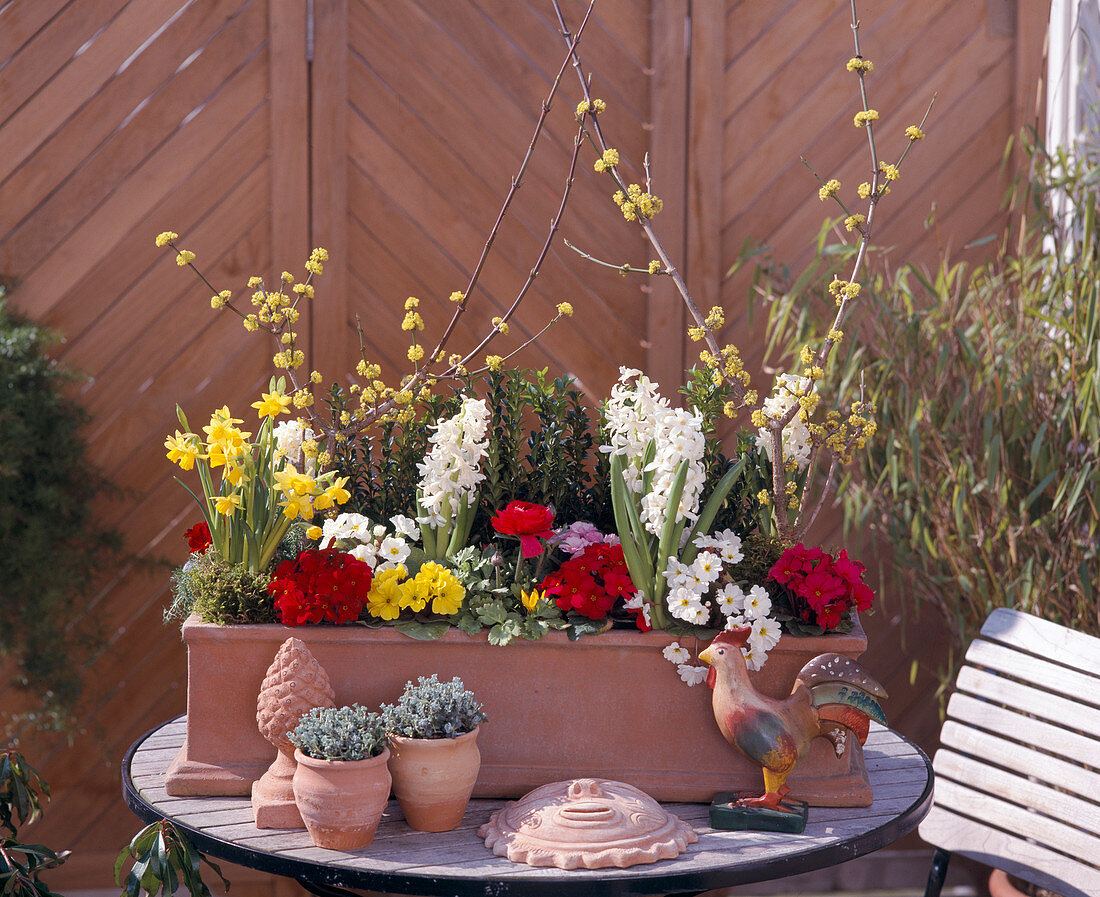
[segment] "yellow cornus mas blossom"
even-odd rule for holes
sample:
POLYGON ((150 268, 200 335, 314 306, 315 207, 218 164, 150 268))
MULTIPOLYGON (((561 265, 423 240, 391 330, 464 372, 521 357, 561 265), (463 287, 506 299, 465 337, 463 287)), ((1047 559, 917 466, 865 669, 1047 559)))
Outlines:
POLYGON ((905 135, 912 141, 922 140, 925 136, 924 132, 917 126, 911 125, 906 128, 905 135))
POLYGON ((557 311, 559 315, 570 317, 573 315, 574 311, 571 303, 563 301, 557 305, 557 311))
POLYGON ((818 192, 819 199, 823 201, 836 195, 841 186, 840 180, 835 179, 831 179, 821 186, 818 192))
POLYGON ((877 110, 871 109, 857 112, 854 118, 854 123, 856 127, 864 127, 873 122, 879 120, 879 114, 877 110))
POLYGON ((850 72, 858 72, 864 74, 872 73, 874 67, 872 61, 853 56, 846 64, 846 69, 850 72))
POLYGON ((178 239, 178 234, 171 231, 166 231, 159 234, 158 235, 155 240, 155 244, 158 248, 162 248, 166 246, 171 242, 178 239))

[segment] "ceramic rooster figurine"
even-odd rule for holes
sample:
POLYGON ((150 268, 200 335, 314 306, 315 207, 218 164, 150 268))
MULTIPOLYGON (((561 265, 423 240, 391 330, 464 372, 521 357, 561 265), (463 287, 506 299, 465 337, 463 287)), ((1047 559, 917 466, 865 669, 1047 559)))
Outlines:
POLYGON ((808 662, 798 675, 789 698, 774 699, 761 694, 752 686, 742 649, 752 630, 741 627, 721 632, 698 657, 712 667, 707 680, 713 689, 712 704, 715 717, 724 738, 762 768, 766 792, 760 797, 740 800, 741 805, 776 809, 789 790, 784 781, 808 750, 813 739, 820 736, 831 740, 838 755, 842 754, 849 728, 863 745, 872 719, 885 725, 886 720, 877 699, 887 697, 885 689, 854 661, 839 654, 823 654, 808 662))

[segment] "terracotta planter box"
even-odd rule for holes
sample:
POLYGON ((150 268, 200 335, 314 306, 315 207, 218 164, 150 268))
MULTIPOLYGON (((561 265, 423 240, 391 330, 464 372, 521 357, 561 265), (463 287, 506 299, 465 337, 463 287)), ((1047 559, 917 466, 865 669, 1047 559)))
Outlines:
MULTIPOLYGON (((660 650, 675 639, 664 633, 617 630, 571 642, 557 631, 536 642, 518 641, 502 648, 454 630, 434 642, 415 641, 392 630, 350 627, 216 626, 190 618, 182 629, 188 648, 187 732, 184 746, 168 772, 166 786, 171 795, 244 795, 270 764, 275 753, 256 728, 256 700, 264 674, 285 638, 302 638, 331 677, 338 705, 358 702, 373 708, 396 699, 407 680, 437 672, 442 680, 458 675, 483 703, 488 717, 478 739, 483 761, 474 797, 517 797, 544 783, 581 777, 601 777, 632 784, 661 801, 710 801, 716 791, 761 790, 762 774, 723 739, 711 713, 711 691, 704 685, 687 688, 660 650)), ((854 738, 840 759, 825 739, 815 739, 809 754, 788 781, 794 796, 821 806, 867 806, 871 798, 862 751, 854 738)), ((866 637, 858 625, 851 634, 809 638, 783 637, 756 678, 758 688, 774 696, 788 695, 798 670, 815 655, 833 651, 855 658, 866 649, 866 637)))

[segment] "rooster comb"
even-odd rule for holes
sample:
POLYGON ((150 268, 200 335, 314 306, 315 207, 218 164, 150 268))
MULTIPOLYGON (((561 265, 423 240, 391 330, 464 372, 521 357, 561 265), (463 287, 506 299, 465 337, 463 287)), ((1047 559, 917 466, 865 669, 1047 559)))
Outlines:
POLYGON ((750 627, 741 626, 723 631, 717 635, 711 644, 714 645, 729 645, 741 648, 746 644, 752 631, 750 627))

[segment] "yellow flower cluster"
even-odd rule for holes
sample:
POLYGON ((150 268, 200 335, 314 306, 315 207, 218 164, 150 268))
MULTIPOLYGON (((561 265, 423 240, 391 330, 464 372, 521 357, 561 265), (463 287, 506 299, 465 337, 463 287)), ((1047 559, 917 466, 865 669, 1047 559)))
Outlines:
POLYGON ((218 309, 224 307, 227 302, 231 299, 232 294, 230 290, 224 290, 211 297, 210 303, 212 309, 218 309))
POLYGON ((453 302, 458 303, 462 302, 465 297, 465 293, 461 291, 456 290, 451 293, 448 299, 453 302))
POLYGON ((596 115, 606 111, 606 104, 604 100, 600 99, 595 99, 590 102, 586 100, 581 101, 576 108, 576 116, 579 118, 588 113, 596 115))
POLYGON ((834 298, 838 307, 846 299, 850 300, 855 298, 859 295, 861 287, 859 283, 839 279, 835 278, 829 285, 829 292, 834 298))
POLYGON ((299 472, 293 464, 287 463, 283 470, 276 472, 273 477, 275 490, 282 494, 283 515, 289 519, 300 518, 304 520, 311 520, 315 512, 331 508, 336 504, 345 504, 351 497, 345 487, 349 477, 338 477, 328 486, 323 489, 314 477, 305 472, 299 472))
POLYGON ((879 169, 884 175, 886 179, 890 181, 897 180, 900 176, 900 172, 896 165, 888 163, 884 161, 880 161, 879 165, 879 169))
POLYGON ((857 72, 861 74, 868 74, 872 72, 874 67, 872 61, 859 57, 853 57, 846 63, 846 69, 850 72, 857 72))
POLYGON ((415 577, 408 579, 408 570, 403 566, 397 566, 375 573, 368 597, 367 611, 373 617, 385 620, 396 620, 403 609, 419 612, 430 606, 431 613, 447 616, 457 613, 461 608, 465 595, 465 589, 454 575, 440 564, 430 561, 422 565, 415 577))
POLYGON ((166 231, 157 235, 155 239, 155 245, 159 248, 163 248, 178 238, 178 234, 171 231, 166 231))
POLYGON ((823 201, 831 197, 835 197, 841 186, 840 180, 835 179, 831 179, 821 186, 818 192, 819 199, 823 201))
POLYGON ((557 313, 562 316, 571 317, 574 312, 572 305, 568 301, 564 301, 557 304, 557 313))
POLYGON ((863 182, 857 187, 857 192, 860 198, 868 198, 871 192, 871 186, 869 182, 863 182))
POLYGON ((499 355, 487 355, 485 360, 486 366, 490 371, 496 372, 501 369, 503 362, 503 358, 499 355))
POLYGON ((503 335, 507 335, 509 331, 509 324, 500 317, 495 315, 491 320, 492 327, 503 335))
POLYGON ((719 329, 725 324, 724 309, 720 306, 713 306, 708 313, 705 319, 705 325, 708 329, 713 330, 719 329))
POLYGON ((662 265, 660 261, 656 259, 649 261, 648 270, 649 274, 653 275, 660 273, 662 269, 662 265))
POLYGON ((619 164, 620 159, 618 151, 612 148, 607 148, 599 159, 594 164, 594 170, 599 173, 606 171, 619 164))
POLYGON ((622 191, 616 191, 612 198, 620 208, 626 220, 631 221, 642 219, 652 219, 662 210, 663 202, 657 197, 643 191, 639 184, 631 184, 628 188, 625 196, 622 191))
POLYGON ((873 109, 858 111, 854 117, 854 123, 856 127, 864 127, 879 119, 879 113, 873 109))
POLYGON ((915 141, 924 139, 925 135, 923 131, 918 126, 910 125, 905 129, 905 134, 911 141, 915 141))
POLYGON ((858 213, 847 216, 845 219, 844 223, 846 230, 850 232, 857 229, 861 230, 866 221, 866 219, 864 215, 858 213))
MULTIPOLYGON (((723 379, 731 381, 737 381, 743 387, 748 387, 751 380, 749 373, 745 370, 743 362, 738 349, 733 344, 727 344, 721 348, 720 355, 716 356, 707 349, 703 349, 699 355, 700 360, 706 367, 712 371, 712 378, 716 382, 723 379)), ((743 397, 744 404, 755 405, 758 399, 756 390, 748 390, 743 397)), ((737 406, 732 402, 727 402, 724 406, 723 411, 728 418, 735 415, 737 406)))
POLYGON ((176 265, 182 267, 192 263, 196 257, 194 253, 188 250, 180 250, 176 257, 176 265))
POLYGON ((823 444, 830 448, 842 464, 849 464, 853 458, 855 451, 862 450, 877 431, 877 425, 872 418, 876 408, 872 402, 852 402, 848 417, 843 419, 838 411, 829 412, 824 425, 810 425, 811 437, 817 444, 823 444))

